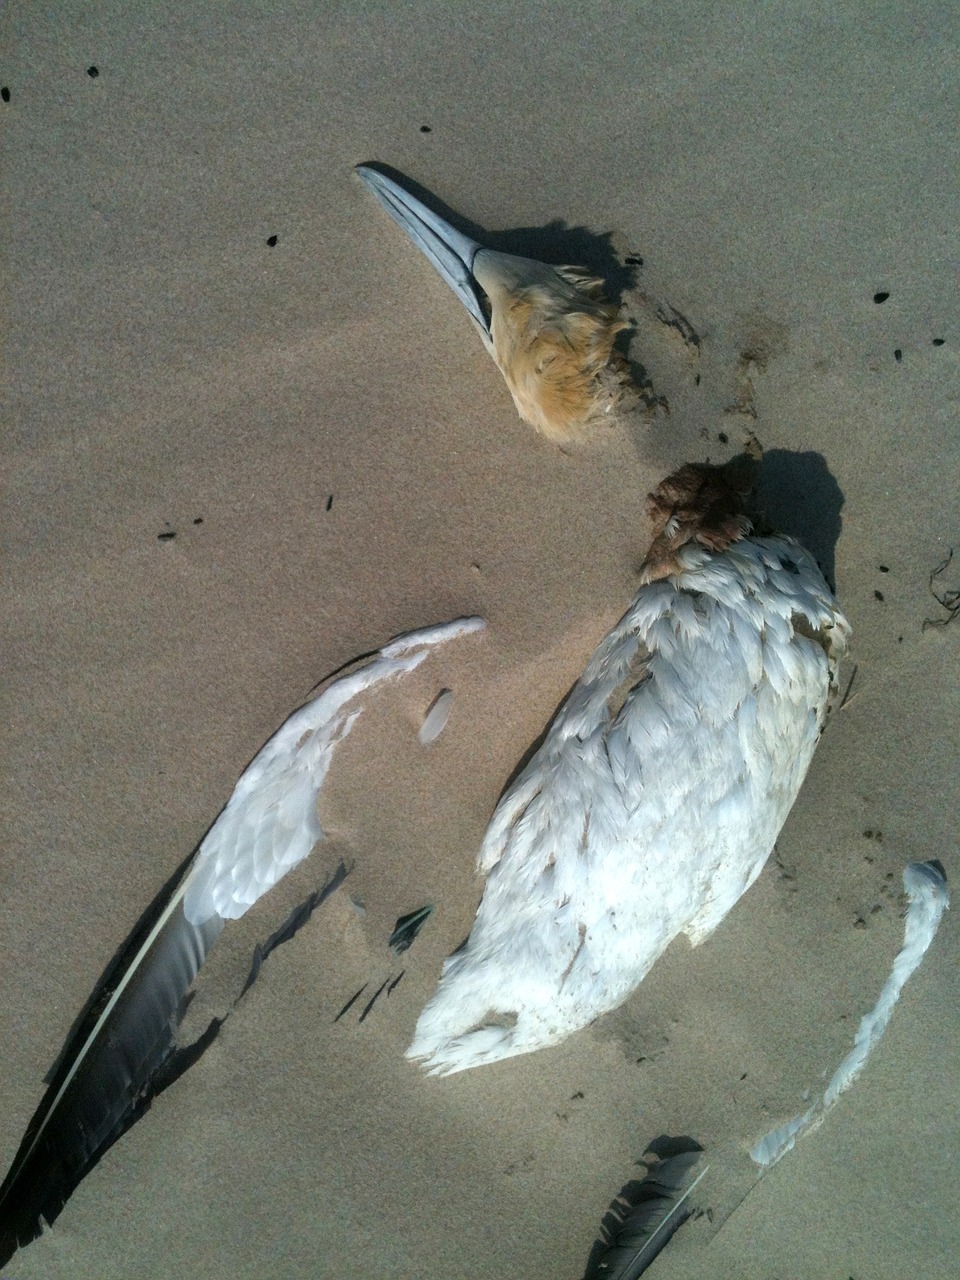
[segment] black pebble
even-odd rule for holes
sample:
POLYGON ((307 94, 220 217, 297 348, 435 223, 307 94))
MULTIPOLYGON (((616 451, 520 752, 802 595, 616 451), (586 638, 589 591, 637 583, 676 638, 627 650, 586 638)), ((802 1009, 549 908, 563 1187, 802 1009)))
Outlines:
POLYGON ((640 266, 644 266, 644 261, 642 257, 637 255, 632 255, 625 258, 625 262, 627 265, 640 266))
POLYGON ((331 494, 328 498, 326 505, 326 510, 329 511, 331 510, 333 503, 333 495, 331 494))
POLYGON ((270 247, 275 247, 278 242, 278 235, 272 235, 266 239, 266 244, 270 247))
POLYGON ((888 291, 878 291, 873 296, 873 300, 875 304, 881 304, 888 300, 890 295, 888 291))
MULTIPOLYGON (((941 338, 934 338, 932 341, 934 346, 939 347, 943 346, 945 340, 941 338)), ((10 91, 3 91, 8 94, 10 91)), ((9 100, 8 96, 5 100, 9 100)))
POLYGON ((883 573, 889 573, 889 567, 882 564, 878 566, 879 571, 883 573))
POLYGON ((92 65, 87 69, 87 73, 90 78, 94 79, 98 77, 100 73, 98 68, 94 65, 92 65))
POLYGON ((3 86, 0 90, 0 98, 5 103, 9 103, 11 96, 9 87, 3 86))
POLYGON ((174 539, 177 533, 173 530, 167 530, 157 535, 159 541, 168 541, 174 539))
POLYGON ((898 363, 902 362, 902 350, 898 348, 894 350, 894 357, 896 362, 898 363))
POLYGON ((193 525, 199 525, 203 523, 203 517, 197 517, 193 519, 193 525))
POLYGON ((432 128, 427 125, 420 125, 420 133, 428 133, 432 132, 432 128))
POLYGON ((881 602, 885 601, 884 600, 884 596, 882 592, 876 589, 874 592, 875 599, 881 602))
POLYGON ((724 444, 728 444, 728 435, 721 431, 718 435, 718 439, 720 443, 724 444))

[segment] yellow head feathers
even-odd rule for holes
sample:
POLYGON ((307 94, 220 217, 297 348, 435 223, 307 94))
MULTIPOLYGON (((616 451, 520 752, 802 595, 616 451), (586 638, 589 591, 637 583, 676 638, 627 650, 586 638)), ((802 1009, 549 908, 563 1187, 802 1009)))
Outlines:
POLYGON ((616 335, 629 326, 619 316, 619 308, 604 297, 602 282, 573 267, 550 267, 545 264, 483 250, 475 257, 474 274, 489 299, 491 308, 490 337, 491 352, 507 383, 521 418, 560 445, 582 436, 597 420, 621 407, 631 398, 632 383, 626 361, 614 348, 616 335))

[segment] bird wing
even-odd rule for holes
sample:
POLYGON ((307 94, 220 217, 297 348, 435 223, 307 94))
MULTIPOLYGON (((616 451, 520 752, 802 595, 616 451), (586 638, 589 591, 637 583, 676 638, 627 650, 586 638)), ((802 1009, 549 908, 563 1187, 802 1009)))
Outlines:
POLYGON ((337 744, 349 733, 362 708, 354 700, 375 685, 414 669, 425 659, 430 647, 484 627, 481 619, 470 618, 407 635, 385 647, 373 661, 333 682, 321 694, 291 716, 248 766, 221 814, 202 841, 185 887, 184 912, 196 924, 216 914, 223 918, 238 918, 286 873, 306 857, 323 834, 315 806, 337 744))
POLYGON ((58 1067, 24 1137, 0 1191, 0 1267, 17 1248, 41 1234, 41 1220, 52 1224, 77 1185, 118 1137, 149 1107, 152 1096, 151 1081, 174 1051, 174 1031, 184 1014, 188 990, 224 923, 216 916, 197 926, 185 917, 179 895, 158 913, 153 907, 143 918, 105 976, 84 1017, 62 1050, 58 1067))
POLYGON ((190 987, 226 919, 239 917, 323 838, 315 806, 337 744, 346 736, 362 709, 354 700, 375 685, 416 668, 433 646, 484 627, 482 619, 469 618, 402 636, 386 646, 365 665, 332 681, 319 695, 291 716, 255 757, 185 871, 165 888, 135 929, 94 993, 86 1012, 63 1048, 53 1080, 30 1123, 0 1192, 0 1264, 40 1233, 42 1219, 52 1223, 77 1185, 111 1145, 150 1105, 157 1076, 174 1052, 174 1034, 184 1012, 190 987))
POLYGON ((818 1126, 843 1094, 860 1076, 872 1051, 883 1035, 906 983, 919 965, 936 934, 943 914, 950 904, 947 883, 942 863, 935 861, 908 864, 902 873, 904 886, 908 899, 903 943, 875 1006, 861 1019, 852 1048, 835 1071, 824 1093, 808 1110, 765 1134, 750 1150, 750 1157, 763 1173, 792 1149, 799 1137, 818 1126))

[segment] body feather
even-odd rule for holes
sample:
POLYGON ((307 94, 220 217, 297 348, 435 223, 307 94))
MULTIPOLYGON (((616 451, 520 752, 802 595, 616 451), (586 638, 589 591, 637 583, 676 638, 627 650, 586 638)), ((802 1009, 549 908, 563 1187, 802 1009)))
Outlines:
MULTIPOLYGON (((849 627, 811 556, 792 539, 748 537, 722 513, 706 525, 692 523, 688 541, 678 548, 655 541, 640 591, 626 614, 599 646, 556 717, 541 747, 500 801, 482 844, 477 864, 487 883, 468 942, 446 961, 438 989, 422 1012, 408 1054, 432 1072, 449 1073, 555 1043, 627 998, 673 938, 683 932, 695 946, 710 934, 760 873, 813 758, 849 627), (717 534, 717 520, 727 521, 727 535, 717 534)), ((663 537, 676 539, 668 519, 663 537)))
POLYGON ((702 1166, 702 1151, 696 1149, 661 1158, 652 1152, 643 1158, 649 1170, 641 1182, 628 1184, 615 1200, 602 1225, 603 1234, 596 1257, 588 1267, 585 1280, 638 1280, 694 1211, 690 1201, 691 1195, 706 1173, 708 1166, 702 1166))

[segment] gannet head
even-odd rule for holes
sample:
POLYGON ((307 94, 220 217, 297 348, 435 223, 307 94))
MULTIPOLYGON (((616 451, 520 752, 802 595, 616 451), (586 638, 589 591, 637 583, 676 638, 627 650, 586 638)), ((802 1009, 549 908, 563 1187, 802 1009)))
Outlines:
POLYGON ((613 348, 617 335, 628 327, 617 305, 604 296, 603 282, 577 267, 553 266, 536 260, 492 251, 454 228, 391 178, 367 165, 359 165, 356 172, 460 298, 507 383, 521 418, 560 445, 582 437, 598 420, 633 403, 634 389, 626 359, 613 348))

